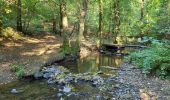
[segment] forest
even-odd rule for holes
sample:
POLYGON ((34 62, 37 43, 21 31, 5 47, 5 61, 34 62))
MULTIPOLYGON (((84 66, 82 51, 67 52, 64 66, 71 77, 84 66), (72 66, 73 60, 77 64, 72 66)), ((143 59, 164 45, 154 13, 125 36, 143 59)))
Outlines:
POLYGON ((0 0, 0 100, 19 100, 23 99, 36 100, 119 100, 170 100, 170 0, 0 0))

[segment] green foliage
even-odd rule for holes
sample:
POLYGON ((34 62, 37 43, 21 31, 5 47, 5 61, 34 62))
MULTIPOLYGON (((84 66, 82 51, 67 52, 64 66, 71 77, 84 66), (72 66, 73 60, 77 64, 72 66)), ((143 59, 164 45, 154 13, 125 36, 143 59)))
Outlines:
POLYGON ((16 76, 20 78, 24 76, 25 75, 25 71, 23 67, 24 66, 15 65, 11 65, 11 71, 15 72, 16 76))
POLYGON ((132 53, 130 56, 133 63, 138 65, 141 69, 142 67, 143 72, 145 75, 149 74, 154 73, 158 76, 160 76, 162 78, 169 78, 170 80, 170 41, 166 41, 162 42, 158 41, 153 41, 152 46, 150 48, 143 50, 142 50, 138 52, 132 53))
POLYGON ((7 39, 15 39, 13 40, 21 39, 22 38, 21 34, 16 31, 12 28, 10 27, 6 27, 8 28, 3 29, 1 34, 0 35, 1 36, 7 39))
POLYGON ((76 47, 68 46, 63 46, 60 48, 60 52, 64 55, 71 55, 76 56, 78 51, 77 47, 75 46, 76 47))

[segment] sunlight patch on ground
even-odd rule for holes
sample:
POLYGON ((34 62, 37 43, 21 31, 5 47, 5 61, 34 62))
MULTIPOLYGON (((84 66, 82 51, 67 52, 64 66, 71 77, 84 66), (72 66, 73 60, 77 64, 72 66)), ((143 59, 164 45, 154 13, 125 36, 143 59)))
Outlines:
POLYGON ((53 45, 46 45, 46 47, 44 47, 32 49, 32 51, 28 52, 22 52, 21 55, 26 56, 34 56, 32 55, 40 56, 46 54, 50 54, 57 51, 55 50, 59 48, 60 48, 61 44, 57 44, 53 45))
POLYGON ((39 43, 46 42, 38 39, 33 38, 29 38, 27 39, 26 39, 25 43, 39 43))
POLYGON ((9 47, 20 47, 24 45, 20 43, 14 43, 8 42, 10 43, 4 43, 4 46, 9 47))

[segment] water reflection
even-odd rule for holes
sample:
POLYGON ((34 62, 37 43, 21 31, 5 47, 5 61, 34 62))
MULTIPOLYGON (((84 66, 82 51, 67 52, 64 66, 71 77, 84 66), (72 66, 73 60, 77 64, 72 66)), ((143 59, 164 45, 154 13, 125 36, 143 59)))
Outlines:
POLYGON ((113 71, 113 69, 118 68, 123 64, 123 57, 119 56, 108 56, 100 54, 96 53, 98 54, 93 54, 86 58, 81 59, 77 59, 77 60, 76 64, 75 62, 69 62, 68 64, 68 61, 66 65, 66 63, 64 64, 60 64, 66 67, 72 71, 72 72, 77 73, 95 72, 97 72, 101 71, 106 74, 113 74, 114 69, 113 71))
POLYGON ((4 85, 0 85, 0 100, 25 100, 23 99, 32 100, 45 100, 49 98, 55 98, 55 94, 54 94, 56 90, 54 88, 50 87, 49 86, 46 82, 42 81, 24 82, 26 81, 16 81, 18 82, 14 82, 4 85), (16 89, 18 91, 22 91, 18 93, 17 94, 13 94, 9 91, 11 91, 11 89, 16 89))

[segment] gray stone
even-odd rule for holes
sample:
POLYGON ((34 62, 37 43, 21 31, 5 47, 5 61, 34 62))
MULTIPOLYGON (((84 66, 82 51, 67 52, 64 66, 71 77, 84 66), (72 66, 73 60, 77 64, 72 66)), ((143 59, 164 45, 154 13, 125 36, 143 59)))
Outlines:
POLYGON ((52 73, 46 73, 42 76, 47 79, 55 77, 54 76, 54 74, 52 73))
POLYGON ((11 92, 12 94, 16 94, 19 93, 16 89, 12 89, 11 92))
POLYGON ((57 97, 61 97, 63 94, 61 93, 57 93, 57 97))
POLYGON ((68 86, 64 86, 63 91, 63 92, 67 93, 71 92, 71 88, 68 86))
POLYGON ((35 80, 36 79, 40 79, 43 78, 43 73, 41 72, 36 72, 34 75, 35 80))
POLYGON ((94 83, 91 83, 95 86, 98 86, 104 84, 104 82, 103 78, 102 78, 99 76, 95 76, 94 78, 93 76, 92 82, 94 83))
POLYGON ((49 84, 53 84, 56 83, 54 79, 51 78, 47 80, 48 85, 49 84))

